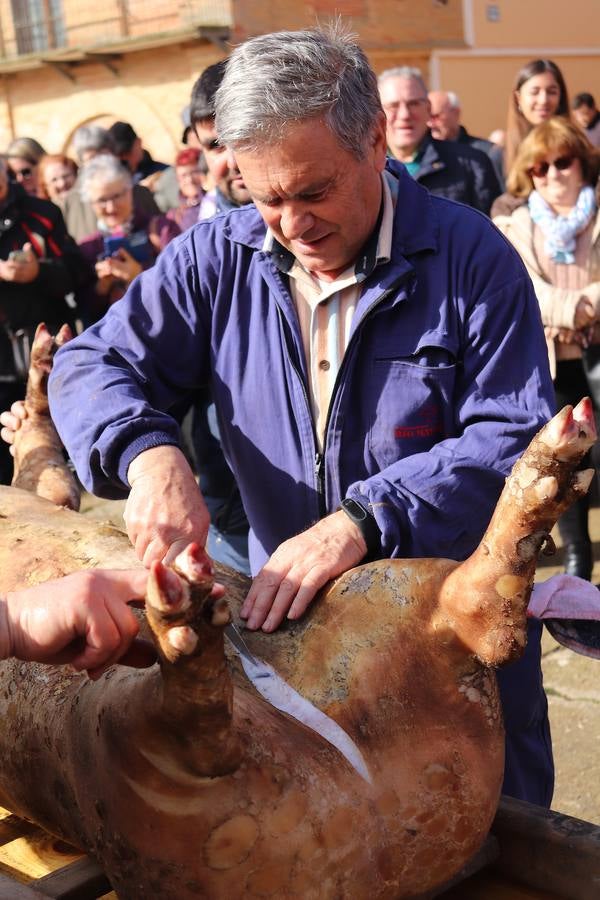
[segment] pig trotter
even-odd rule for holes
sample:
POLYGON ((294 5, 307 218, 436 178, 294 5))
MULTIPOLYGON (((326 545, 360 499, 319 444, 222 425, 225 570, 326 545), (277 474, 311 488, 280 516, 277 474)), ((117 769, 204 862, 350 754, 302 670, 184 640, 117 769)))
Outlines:
POLYGON ((567 406, 545 425, 513 468, 481 544, 468 560, 448 577, 440 598, 442 621, 451 622, 458 637, 484 665, 499 666, 522 654, 526 639, 526 609, 532 587, 539 552, 552 553, 555 548, 549 532, 559 517, 573 502, 587 492, 594 470, 578 471, 577 467, 596 439, 593 411, 590 399, 585 397, 575 408, 567 406), (469 593, 464 590, 467 583, 470 587, 469 593))
POLYGON ((57 505, 79 510, 79 489, 75 477, 66 463, 61 442, 50 416, 47 393, 47 383, 54 355, 57 349, 71 339, 72 335, 69 325, 63 325, 55 339, 50 333, 43 322, 38 326, 31 348, 30 366, 26 390, 25 405, 27 416, 14 437, 14 470, 12 486, 33 492, 57 505))
POLYGON ((170 569, 160 562, 153 563, 148 581, 146 604, 147 619, 158 648, 163 687, 162 711, 189 769, 205 775, 223 774, 236 768, 240 759, 240 749, 232 725, 233 687, 225 656, 223 629, 232 620, 221 586, 215 584, 211 565, 198 545, 190 544, 175 560, 170 569), (186 732, 181 734, 183 722, 186 732))

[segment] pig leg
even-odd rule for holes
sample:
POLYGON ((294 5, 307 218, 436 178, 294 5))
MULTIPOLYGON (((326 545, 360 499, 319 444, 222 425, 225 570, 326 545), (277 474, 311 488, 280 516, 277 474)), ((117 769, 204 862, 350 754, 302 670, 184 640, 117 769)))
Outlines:
POLYGON ((594 470, 577 471, 577 466, 596 439, 596 434, 591 401, 586 397, 574 408, 566 407, 544 426, 515 465, 507 481, 489 526, 479 546, 470 558, 448 577, 441 592, 438 628, 449 624, 460 641, 486 665, 500 666, 521 654, 526 641, 526 613, 539 551, 551 541, 549 532, 563 511, 588 490, 594 470))
POLYGON ((79 510, 79 489, 74 476, 66 463, 61 442, 50 416, 47 394, 47 382, 56 349, 72 337, 70 328, 64 324, 54 339, 42 322, 38 327, 32 346, 29 374, 26 391, 25 405, 28 415, 14 437, 14 465, 13 486, 32 492, 58 505, 75 510, 79 510))
POLYGON ((225 655, 223 629, 232 619, 220 585, 215 585, 211 566, 196 544, 191 544, 175 561, 171 570, 158 562, 153 564, 148 583, 146 608, 147 618, 158 648, 162 679, 161 733, 167 733, 175 746, 174 752, 189 770, 202 775, 221 775, 236 768, 240 759, 240 748, 232 724, 233 686, 225 655))

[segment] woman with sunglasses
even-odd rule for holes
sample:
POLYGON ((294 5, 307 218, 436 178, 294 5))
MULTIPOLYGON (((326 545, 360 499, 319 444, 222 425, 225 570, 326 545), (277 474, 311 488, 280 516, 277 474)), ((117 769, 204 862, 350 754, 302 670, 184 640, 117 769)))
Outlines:
POLYGON ((5 155, 8 161, 9 175, 12 180, 22 186, 26 193, 34 196, 38 195, 38 180, 37 169, 40 160, 45 153, 44 148, 33 138, 24 137, 15 139, 10 143, 5 155))
MULTIPOLYGON (((494 222, 518 250, 532 279, 539 303, 546 336, 558 408, 568 404, 576 404, 585 394, 591 394, 596 410, 600 410, 600 393, 593 379, 588 378, 583 364, 587 346, 600 344, 600 220, 595 193, 599 164, 598 153, 579 129, 562 117, 554 117, 537 126, 522 143, 508 179, 508 190, 524 204, 510 215, 494 218, 494 222)), ((585 497, 575 504, 559 519, 559 528, 565 549, 565 569, 567 573, 591 580, 593 561, 588 526, 589 499, 585 497)))

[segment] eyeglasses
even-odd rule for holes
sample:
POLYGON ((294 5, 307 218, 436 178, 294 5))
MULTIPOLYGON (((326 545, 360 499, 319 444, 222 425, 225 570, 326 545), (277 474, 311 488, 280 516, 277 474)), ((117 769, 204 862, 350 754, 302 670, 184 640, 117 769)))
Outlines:
POLYGON ((573 164, 574 160, 574 156, 564 156, 556 159, 551 163, 544 161, 539 162, 529 168, 528 172, 530 176, 534 176, 538 178, 542 178, 546 176, 552 164, 557 171, 564 171, 570 168, 573 164))
POLYGON ((46 180, 48 184, 55 185, 66 182, 74 182, 76 177, 74 173, 70 172, 65 173, 46 180))
POLYGON ((107 207, 110 203, 115 203, 125 197, 129 190, 128 186, 121 191, 108 197, 103 197, 96 199, 91 200, 92 205, 94 205, 103 208, 107 207))
POLYGON ((11 169, 10 173, 12 177, 18 179, 31 177, 33 174, 33 169, 28 167, 18 170, 11 169))
POLYGON ((383 104, 383 109, 386 114, 396 114, 402 106, 405 106, 408 112, 411 113, 417 110, 422 104, 426 103, 428 98, 424 97, 419 98, 414 98, 406 101, 402 100, 393 102, 387 104, 383 104))

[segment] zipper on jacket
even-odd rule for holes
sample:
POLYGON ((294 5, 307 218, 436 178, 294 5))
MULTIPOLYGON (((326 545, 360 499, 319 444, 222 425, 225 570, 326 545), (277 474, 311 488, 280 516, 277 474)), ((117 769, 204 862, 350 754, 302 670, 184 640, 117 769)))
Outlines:
POLYGON ((315 471, 318 499, 319 519, 323 518, 326 514, 325 482, 324 471, 324 454, 317 451, 315 454, 315 471))
MULTIPOLYGON (((315 454, 314 467, 318 504, 318 519, 323 518, 326 513, 324 491, 323 456, 317 451, 315 454)), ((289 351, 287 339, 285 342, 288 357, 290 364, 300 383, 309 414, 312 430, 314 444, 316 448, 318 444, 315 424, 313 418, 308 392, 303 379, 302 374, 295 362, 292 355, 289 351)), ((277 304, 277 310, 281 328, 285 336, 287 324, 284 319, 283 312, 277 304)))
POLYGON ((326 453, 327 436, 334 399, 340 383, 342 374, 348 355, 348 351, 351 347, 363 325, 372 312, 374 308, 394 294, 398 287, 407 277, 406 273, 391 287, 384 291, 366 310, 357 328, 354 332, 347 346, 335 379, 327 414, 324 430, 323 445, 321 454, 317 453, 315 460, 315 469, 320 501, 319 505, 321 518, 326 515, 325 478, 324 465, 326 453))
MULTIPOLYGON (((325 463, 327 436, 333 402, 341 380, 341 376, 349 350, 363 324, 377 306, 395 293, 398 287, 406 277, 406 273, 391 287, 382 293, 368 308, 365 312, 358 327, 352 336, 347 346, 335 380, 329 405, 324 431, 323 447, 321 452, 315 451, 314 470, 318 503, 318 510, 319 520, 327 515, 325 473, 325 463)), ((293 369, 298 377, 310 415, 315 446, 319 446, 307 389, 304 383, 301 373, 288 350, 288 358, 293 369)), ((282 310, 277 306, 280 323, 285 330, 282 310)))

